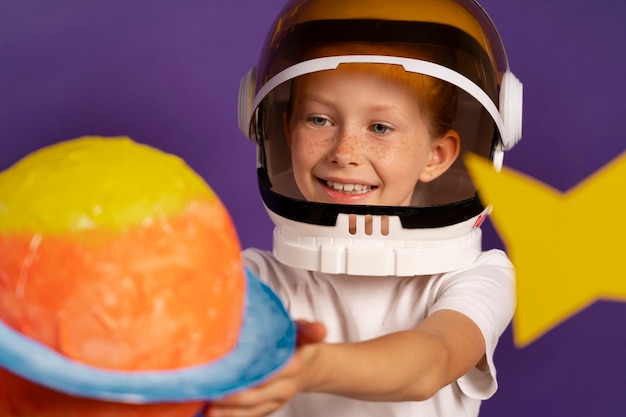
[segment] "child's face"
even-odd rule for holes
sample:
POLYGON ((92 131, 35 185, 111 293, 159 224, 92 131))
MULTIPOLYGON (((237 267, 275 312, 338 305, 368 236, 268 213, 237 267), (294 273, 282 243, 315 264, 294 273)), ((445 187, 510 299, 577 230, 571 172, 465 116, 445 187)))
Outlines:
MULTIPOLYGON (((335 70, 310 74, 297 79, 290 116, 286 123, 287 136, 291 147, 293 169, 296 182, 303 196, 309 201, 330 203, 405 206, 410 204, 416 183, 433 179, 445 170, 440 167, 442 139, 432 138, 419 104, 417 95, 400 80, 384 76, 378 72, 347 65, 335 70)), ((458 152, 455 147, 452 161, 458 152)))

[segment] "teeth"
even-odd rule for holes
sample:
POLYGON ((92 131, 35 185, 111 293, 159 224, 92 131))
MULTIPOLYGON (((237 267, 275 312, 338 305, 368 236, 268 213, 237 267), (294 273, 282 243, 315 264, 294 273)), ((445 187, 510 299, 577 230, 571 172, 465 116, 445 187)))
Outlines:
POLYGON ((327 185, 335 190, 353 194, 358 194, 367 192, 371 190, 373 186, 369 186, 360 184, 349 184, 330 181, 326 181, 327 185))

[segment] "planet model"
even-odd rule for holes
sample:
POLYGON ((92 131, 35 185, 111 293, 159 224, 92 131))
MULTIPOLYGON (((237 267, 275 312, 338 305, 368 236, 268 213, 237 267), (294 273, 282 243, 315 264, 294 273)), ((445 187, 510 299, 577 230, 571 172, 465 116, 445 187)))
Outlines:
MULTIPOLYGON (((154 372, 190 368, 218 361, 237 346, 243 321, 246 281, 237 234, 227 210, 205 181, 180 158, 124 137, 84 137, 52 145, 33 152, 0 174, 0 321, 9 328, 72 361, 98 369, 125 372, 147 371, 154 372)), ((149 415, 191 417, 203 403, 196 401, 138 404, 78 397, 43 386, 0 366, 0 416, 25 417, 121 416, 136 417, 149 415)))

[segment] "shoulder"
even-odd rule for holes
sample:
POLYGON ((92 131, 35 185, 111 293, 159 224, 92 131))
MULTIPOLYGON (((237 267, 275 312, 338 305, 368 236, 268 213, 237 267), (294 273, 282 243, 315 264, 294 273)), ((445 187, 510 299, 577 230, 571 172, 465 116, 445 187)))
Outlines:
POLYGON ((307 274, 309 272, 304 270, 287 266, 276 259, 271 252, 264 250, 253 248, 248 248, 243 251, 242 254, 244 265, 252 272, 265 281, 270 280, 272 276, 307 274))
POLYGON ((260 271, 265 268, 272 264, 275 260, 271 253, 267 251, 259 249, 253 248, 249 248, 242 251, 242 255, 245 266, 258 276, 260 271))
POLYGON ((477 269, 486 268, 490 268, 501 269, 504 271, 513 271, 513 266, 510 260, 504 251, 497 249, 492 249, 483 252, 479 255, 472 265, 471 265, 463 270, 471 271, 477 269))
POLYGON ((471 266, 439 275, 436 279, 436 284, 439 301, 439 307, 446 303, 453 303, 468 304, 468 307, 479 309, 483 308, 493 311, 494 305, 502 306, 502 310, 507 310, 506 316, 511 315, 515 301, 515 278, 513 265, 503 251, 497 250, 489 250, 481 254, 471 266))
POLYGON ((470 265, 464 268, 446 273, 436 276, 439 285, 444 286, 459 285, 467 289, 473 287, 487 291, 490 289, 497 291, 511 291, 515 285, 515 279, 514 268, 511 262, 507 256, 503 251, 494 249, 488 251, 482 252, 476 260, 470 265))
POLYGON ((244 249, 242 254, 245 267, 247 268, 275 291, 280 294, 282 298, 290 298, 290 293, 297 290, 293 287, 298 287, 311 279, 311 272, 306 270, 287 266, 276 259, 271 252, 254 248, 244 249))

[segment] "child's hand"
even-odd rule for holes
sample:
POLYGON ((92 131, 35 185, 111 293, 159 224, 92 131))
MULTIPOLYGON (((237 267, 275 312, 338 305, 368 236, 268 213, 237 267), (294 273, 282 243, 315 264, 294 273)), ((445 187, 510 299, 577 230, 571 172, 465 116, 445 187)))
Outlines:
POLYGON ((263 383, 246 391, 232 395, 211 403, 205 413, 206 417, 256 417, 267 416, 281 407, 299 392, 305 388, 310 361, 316 349, 315 344, 322 341, 326 334, 326 329, 321 323, 297 321, 297 343, 298 347, 293 357, 287 365, 263 383))

